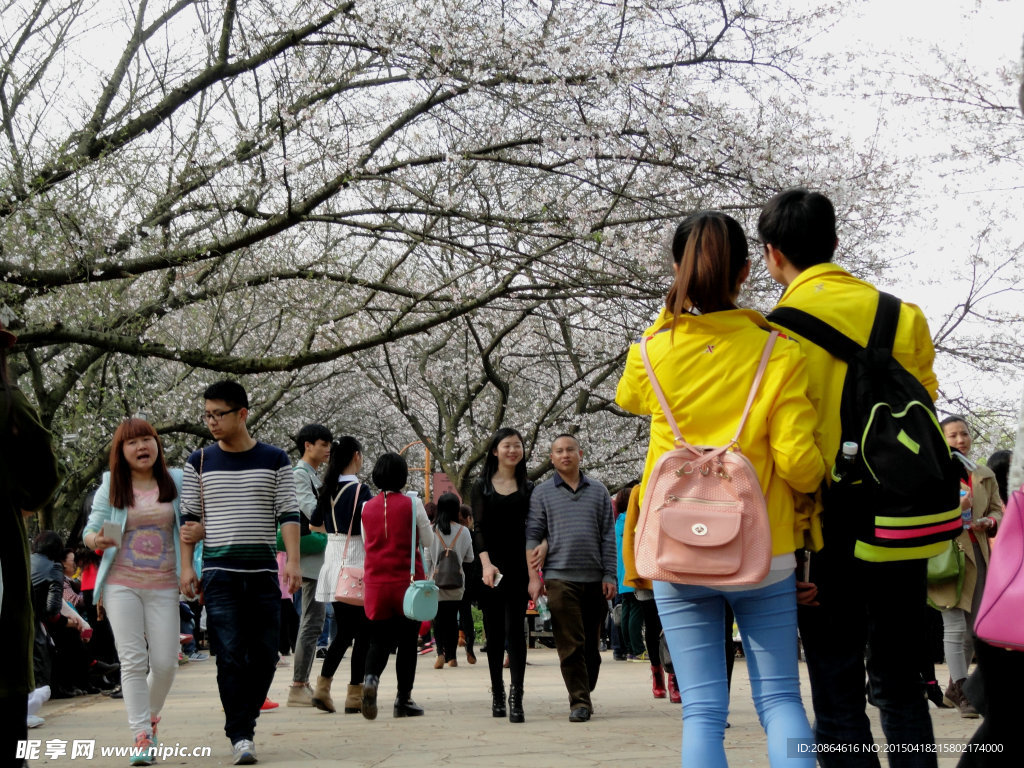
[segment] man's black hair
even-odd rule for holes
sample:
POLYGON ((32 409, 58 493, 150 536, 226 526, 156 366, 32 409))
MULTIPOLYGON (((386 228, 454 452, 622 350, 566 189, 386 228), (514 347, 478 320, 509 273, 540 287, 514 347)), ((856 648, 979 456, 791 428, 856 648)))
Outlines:
POLYGON ((825 195, 802 188, 790 188, 776 195, 765 205, 759 217, 757 226, 760 238, 765 245, 771 245, 782 253, 800 272, 814 265, 831 262, 837 241, 835 210, 830 200, 825 195))
POLYGON ((203 396, 205 400, 223 400, 230 408, 249 408, 249 401, 246 391, 242 385, 236 381, 232 380, 222 380, 210 385, 205 391, 203 396))
POLYGON ((297 449, 300 457, 304 455, 305 451, 305 444, 310 443, 315 444, 317 441, 322 440, 328 443, 333 442, 333 436, 330 430, 325 426, 318 424, 307 424, 300 429, 295 439, 297 449))

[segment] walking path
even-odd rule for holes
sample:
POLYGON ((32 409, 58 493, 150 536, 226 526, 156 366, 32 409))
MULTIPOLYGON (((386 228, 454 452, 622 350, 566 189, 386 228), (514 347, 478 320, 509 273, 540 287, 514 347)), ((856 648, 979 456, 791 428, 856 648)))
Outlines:
MULTIPOLYGON (((395 693, 394 658, 382 677, 377 721, 340 713, 345 688, 341 673, 334 693, 339 714, 283 706, 291 676, 290 657, 279 667, 270 696, 282 705, 258 720, 255 743, 260 766, 314 766, 328 768, 419 768, 436 765, 454 765, 481 768, 521 767, 526 768, 612 766, 619 768, 679 766, 680 706, 651 698, 648 665, 615 661, 605 652, 599 684, 594 695, 595 715, 589 723, 569 724, 567 699, 554 650, 530 650, 525 689, 526 724, 516 725, 491 717, 485 655, 475 666, 468 665, 460 648, 457 668, 433 669, 434 655, 420 657, 413 698, 427 710, 422 718, 392 719, 390 704, 395 693)), ((158 765, 230 766, 230 746, 223 734, 223 716, 217 692, 215 660, 181 666, 165 708, 159 734, 164 746, 212 747, 212 757, 166 756, 158 765)), ((96 739, 94 759, 65 757, 31 759, 31 766, 128 766, 128 757, 100 757, 101 746, 127 746, 129 736, 123 702, 98 695, 50 702, 42 709, 46 724, 29 732, 30 738, 43 741, 59 739, 70 743, 77 739, 96 739)), ((752 705, 745 661, 737 659, 733 681, 731 727, 726 732, 726 749, 731 766, 766 766, 764 738, 752 705)), ((956 710, 936 710, 929 705, 938 738, 968 740, 980 721, 962 719, 956 710)), ((875 735, 881 737, 877 709, 868 707, 875 735)), ((810 707, 806 671, 801 663, 805 706, 810 707)), ((954 768, 955 760, 946 758, 939 766, 954 768)), ((939 667, 939 680, 946 680, 946 669, 939 667)), ((347 658, 339 670, 347 678, 347 658)))

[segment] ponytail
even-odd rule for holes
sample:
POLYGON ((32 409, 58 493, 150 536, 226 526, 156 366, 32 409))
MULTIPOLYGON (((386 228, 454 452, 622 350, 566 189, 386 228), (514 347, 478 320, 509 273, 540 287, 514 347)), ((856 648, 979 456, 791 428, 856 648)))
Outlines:
POLYGON ((666 298, 666 308, 674 317, 695 309, 702 314, 735 308, 733 294, 742 269, 748 261, 748 244, 741 227, 732 217, 718 211, 706 211, 689 216, 677 228, 672 245, 673 260, 678 266, 674 280, 666 298))
POLYGON ((346 435, 332 442, 330 457, 326 471, 323 484, 319 492, 317 503, 317 509, 324 515, 330 512, 331 501, 337 491, 338 480, 340 476, 353 460, 356 453, 362 451, 362 446, 356 438, 346 435))

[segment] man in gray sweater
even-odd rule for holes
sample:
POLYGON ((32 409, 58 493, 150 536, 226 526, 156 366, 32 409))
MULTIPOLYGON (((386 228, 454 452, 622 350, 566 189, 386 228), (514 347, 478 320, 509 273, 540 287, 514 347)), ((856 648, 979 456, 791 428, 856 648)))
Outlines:
POLYGON ((609 493, 603 484, 584 475, 579 468, 583 453, 575 436, 563 434, 554 439, 550 456, 557 474, 533 489, 526 531, 531 596, 535 601, 546 591, 552 618, 552 628, 562 674, 569 694, 571 722, 587 722, 593 710, 590 694, 596 686, 601 659, 599 649, 600 632, 607 610, 607 601, 615 597, 617 560, 612 509, 609 493), (531 558, 532 550, 547 538, 548 544, 543 584, 531 558))

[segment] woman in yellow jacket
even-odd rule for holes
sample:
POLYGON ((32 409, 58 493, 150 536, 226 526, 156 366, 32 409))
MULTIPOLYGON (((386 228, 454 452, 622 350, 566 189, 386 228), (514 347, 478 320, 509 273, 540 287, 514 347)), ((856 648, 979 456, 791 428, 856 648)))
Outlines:
MULTIPOLYGON (((814 765, 813 755, 788 756, 790 738, 811 746, 813 738, 800 697, 797 663, 797 619, 794 551, 803 547, 810 520, 795 513, 794 494, 815 492, 827 469, 813 432, 817 417, 806 393, 807 379, 804 359, 796 343, 779 338, 737 444, 756 470, 767 504, 774 554, 765 580, 750 587, 711 587, 654 582, 655 597, 681 689, 683 709, 682 764, 712 768, 727 766, 723 742, 729 706, 722 629, 726 602, 733 608, 747 651, 754 703, 767 734, 769 762, 775 768, 814 765)), ((739 223, 720 212, 703 212, 687 218, 677 229, 672 246, 675 276, 665 307, 654 326, 646 331, 651 364, 682 434, 693 445, 720 446, 731 441, 770 330, 761 314, 734 306, 741 286, 749 274, 748 244, 739 223)), ((657 458, 674 447, 674 435, 658 403, 642 362, 639 344, 633 344, 615 397, 618 404, 634 414, 652 415, 651 434, 641 489, 642 494, 657 458)))

